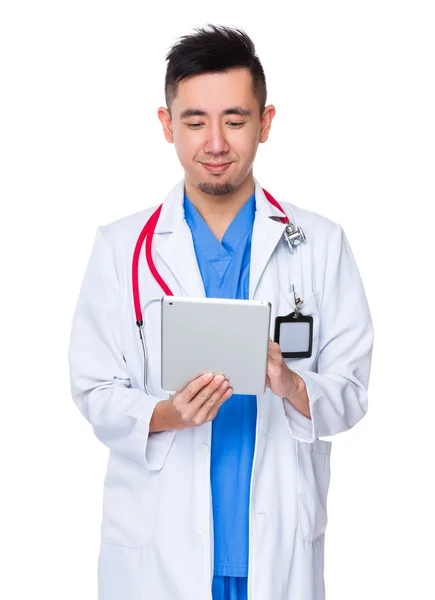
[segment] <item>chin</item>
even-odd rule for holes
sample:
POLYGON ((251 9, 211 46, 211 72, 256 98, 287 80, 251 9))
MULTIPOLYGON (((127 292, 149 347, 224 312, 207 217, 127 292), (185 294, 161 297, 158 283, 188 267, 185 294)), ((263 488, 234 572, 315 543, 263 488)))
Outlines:
POLYGON ((221 181, 214 179, 210 181, 202 181, 197 184, 197 187, 203 192, 210 195, 215 196, 222 196, 234 192, 237 186, 230 181, 221 181))

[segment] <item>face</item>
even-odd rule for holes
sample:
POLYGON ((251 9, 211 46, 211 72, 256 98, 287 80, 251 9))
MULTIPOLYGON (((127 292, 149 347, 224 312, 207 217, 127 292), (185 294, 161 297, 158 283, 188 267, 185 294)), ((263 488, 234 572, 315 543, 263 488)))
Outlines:
POLYGON ((171 116, 166 108, 160 108, 158 112, 167 141, 174 143, 177 155, 184 170, 186 181, 208 194, 221 195, 232 192, 241 186, 248 176, 252 176, 252 167, 258 145, 267 140, 275 109, 272 105, 266 107, 261 117, 258 102, 252 91, 252 79, 248 69, 232 69, 228 72, 203 74, 190 77, 180 82, 171 107, 171 116))

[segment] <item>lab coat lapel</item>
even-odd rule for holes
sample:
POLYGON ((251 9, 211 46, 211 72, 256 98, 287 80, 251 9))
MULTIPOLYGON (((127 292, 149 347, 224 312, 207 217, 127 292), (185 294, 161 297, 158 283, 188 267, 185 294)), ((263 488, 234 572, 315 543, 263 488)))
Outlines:
MULTIPOLYGON (((161 212, 155 231, 153 243, 157 254, 170 270, 187 295, 193 297, 205 297, 205 291, 194 248, 191 232, 184 215, 184 178, 172 189, 164 201, 161 212)), ((267 200, 259 183, 255 180, 256 211, 253 229, 251 249, 250 284, 249 299, 253 298, 259 282, 269 260, 285 229, 285 225, 278 219, 284 214, 267 200)))
POLYGON ((258 285, 262 275, 269 261, 271 256, 282 236, 286 225, 276 217, 282 217, 283 213, 268 201, 259 183, 255 179, 255 187, 256 209, 255 217, 252 236, 251 252, 249 298, 253 299, 258 285))
POLYGON ((165 199, 155 231, 153 243, 156 253, 169 269, 179 284, 183 289, 186 295, 193 297, 205 297, 205 291, 194 248, 191 232, 184 216, 184 179, 174 187, 165 199))

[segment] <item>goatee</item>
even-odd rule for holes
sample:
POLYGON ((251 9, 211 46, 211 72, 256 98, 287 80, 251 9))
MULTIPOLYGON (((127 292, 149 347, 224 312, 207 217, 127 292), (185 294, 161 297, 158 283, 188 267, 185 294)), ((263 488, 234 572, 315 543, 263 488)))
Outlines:
POLYGON ((236 186, 230 182, 218 183, 203 182, 198 184, 198 188, 205 193, 210 195, 217 196, 222 196, 229 193, 233 192, 236 188, 236 186))

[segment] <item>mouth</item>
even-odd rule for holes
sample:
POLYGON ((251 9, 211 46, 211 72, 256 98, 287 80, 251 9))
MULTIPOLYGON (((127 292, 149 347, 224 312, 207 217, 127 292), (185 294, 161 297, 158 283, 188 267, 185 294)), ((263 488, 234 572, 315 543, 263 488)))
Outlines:
POLYGON ((201 163, 202 165, 208 172, 213 173, 222 173, 226 171, 230 166, 233 163, 229 162, 226 162, 228 163, 221 163, 217 164, 209 163, 201 163))

